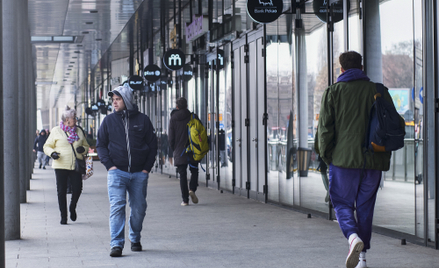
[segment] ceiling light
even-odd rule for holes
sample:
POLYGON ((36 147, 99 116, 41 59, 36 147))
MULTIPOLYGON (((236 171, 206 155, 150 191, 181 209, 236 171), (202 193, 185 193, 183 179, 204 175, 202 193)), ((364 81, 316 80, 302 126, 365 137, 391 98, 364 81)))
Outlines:
POLYGON ((78 57, 75 56, 71 58, 75 59, 78 57))
POLYGON ((70 62, 70 64, 74 64, 76 62, 70 62))
POLYGON ((83 31, 82 34, 89 34, 89 31, 83 31))
POLYGON ((73 70, 69 68, 70 69, 66 69, 69 71, 73 70))
POLYGON ((96 41, 102 41, 102 38, 97 38, 96 41))
POLYGON ((78 53, 77 54, 81 52, 79 51, 74 51, 74 53, 78 53))
POLYGON ((98 10, 91 10, 90 13, 98 13, 98 10))
POLYGON ((89 24, 87 25, 93 24, 93 22, 85 22, 85 24, 89 24))

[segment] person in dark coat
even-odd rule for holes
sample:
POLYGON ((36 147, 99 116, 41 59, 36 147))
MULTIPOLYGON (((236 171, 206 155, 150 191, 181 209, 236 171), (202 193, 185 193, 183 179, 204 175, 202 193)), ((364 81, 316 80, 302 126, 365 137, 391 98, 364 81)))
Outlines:
POLYGON ((169 145, 168 140, 168 136, 165 130, 161 135, 161 153, 162 163, 165 164, 166 157, 168 154, 168 149, 169 145))
POLYGON ((171 111, 171 117, 169 125, 168 137, 169 147, 173 150, 174 164, 177 168, 177 170, 180 175, 180 184, 183 202, 180 204, 183 206, 187 206, 189 202, 189 195, 194 204, 198 203, 198 198, 195 193, 198 185, 198 163, 189 163, 188 156, 185 152, 188 142, 187 124, 191 118, 191 113, 187 108, 187 100, 182 97, 177 99, 176 104, 176 110, 171 111), (187 172, 188 164, 190 164, 191 179, 188 189, 187 172))
POLYGON ((148 116, 140 112, 137 106, 133 101, 133 91, 127 86, 120 86, 107 94, 112 98, 114 113, 105 117, 98 131, 97 142, 97 150, 100 160, 108 171, 107 177, 110 206, 110 225, 111 245, 110 257, 120 257, 124 248, 127 193, 129 198, 130 207, 129 228, 129 237, 132 251, 142 251, 141 234, 147 207, 147 189, 149 174, 154 165, 157 152, 157 140, 153 126, 148 116))
POLYGON ((46 155, 44 154, 43 147, 47 139, 46 130, 44 129, 42 129, 39 135, 35 138, 33 152, 37 152, 37 158, 39 162, 39 169, 43 168, 44 169, 45 169, 46 163, 45 159, 46 155))

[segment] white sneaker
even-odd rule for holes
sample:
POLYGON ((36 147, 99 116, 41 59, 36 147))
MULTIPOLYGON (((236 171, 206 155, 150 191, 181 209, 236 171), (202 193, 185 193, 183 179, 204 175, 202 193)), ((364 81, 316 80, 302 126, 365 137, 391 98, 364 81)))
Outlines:
POLYGON ((367 268, 366 260, 365 258, 361 258, 360 256, 359 261, 356 267, 354 268, 367 268))
POLYGON ((181 206, 188 206, 188 203, 183 202, 182 201, 181 206))
POLYGON ((196 204, 198 203, 198 199, 194 192, 191 190, 190 189, 189 194, 193 203, 196 204))
POLYGON ((349 251, 348 255, 346 259, 346 268, 355 268, 357 265, 359 261, 359 256, 362 250, 363 250, 364 244, 362 240, 355 234, 355 237, 351 240, 350 245, 349 251))

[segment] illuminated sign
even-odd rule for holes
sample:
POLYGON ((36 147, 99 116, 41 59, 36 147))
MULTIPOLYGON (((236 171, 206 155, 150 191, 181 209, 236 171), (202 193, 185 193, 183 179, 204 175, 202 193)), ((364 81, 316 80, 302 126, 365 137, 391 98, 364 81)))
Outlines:
POLYGON ((186 82, 191 80, 193 76, 193 71, 192 67, 188 64, 183 67, 183 80, 186 81, 186 82))
POLYGON ((134 90, 142 90, 144 85, 143 84, 143 78, 137 75, 132 75, 128 80, 129 86, 134 90))
POLYGON ((283 9, 283 0, 247 0, 247 13, 254 21, 258 23, 265 24, 273 22, 277 20, 282 13, 283 9))
POLYGON ((185 64, 185 55, 181 50, 175 49, 169 49, 165 54, 163 58, 163 63, 168 70, 175 71, 181 69, 185 64))
POLYGON ((156 65, 151 64, 151 65, 146 66, 144 69, 144 76, 147 81, 152 82, 156 82, 159 78, 160 80, 161 72, 160 68, 156 65))
MULTIPOLYGON (((317 17, 322 21, 326 23, 327 17, 326 12, 327 14, 327 0, 314 0, 313 3, 313 9, 317 17)), ((343 1, 339 1, 332 4, 331 3, 333 10, 333 21, 334 23, 343 20, 343 1)), ((349 12, 350 8, 350 1, 347 1, 347 9, 349 12)))

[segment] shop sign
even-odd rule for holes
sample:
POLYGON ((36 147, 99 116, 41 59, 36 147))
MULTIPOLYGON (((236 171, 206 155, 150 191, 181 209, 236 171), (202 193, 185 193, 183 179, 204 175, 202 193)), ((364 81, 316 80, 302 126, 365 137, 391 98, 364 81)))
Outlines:
POLYGON ((134 90, 142 90, 144 85, 143 84, 143 78, 137 75, 134 75, 130 77, 128 81, 130 87, 134 90))
POLYGON ((247 13, 254 21, 258 23, 265 24, 273 22, 277 20, 282 13, 283 9, 283 0, 247 0, 247 13))
POLYGON ((191 80, 193 76, 193 70, 191 66, 192 65, 186 64, 183 68, 183 80, 186 81, 186 82, 191 80))
MULTIPOLYGON (((322 21, 326 23, 327 17, 326 15, 327 11, 327 1, 329 0, 314 0, 313 3, 313 9, 317 17, 322 21)), ((334 1, 330 1, 330 5, 334 6, 333 7, 333 22, 335 23, 340 21, 343 20, 343 1, 341 0, 336 2, 334 1)), ((349 12, 350 8, 350 1, 347 1, 347 9, 349 12)))
POLYGON ((98 107, 105 106, 105 101, 101 99, 100 99, 98 100, 97 100, 96 104, 98 107))
POLYGON ((91 110, 94 111, 98 111, 99 109, 98 105, 95 103, 91 105, 91 110))
POLYGON ((144 68, 144 76, 147 81, 152 82, 152 83, 158 81, 156 80, 160 79, 161 74, 161 70, 160 69, 157 65, 151 64, 144 68))
POLYGON ((172 71, 175 71, 181 69, 185 64, 185 55, 181 50, 175 49, 169 49, 165 54, 163 58, 163 62, 165 67, 172 71))
POLYGON ((185 31, 186 35, 186 42, 189 43, 201 36, 205 34, 209 29, 208 28, 209 25, 207 16, 198 16, 200 17, 193 16, 193 18, 192 23, 186 25, 185 31))

